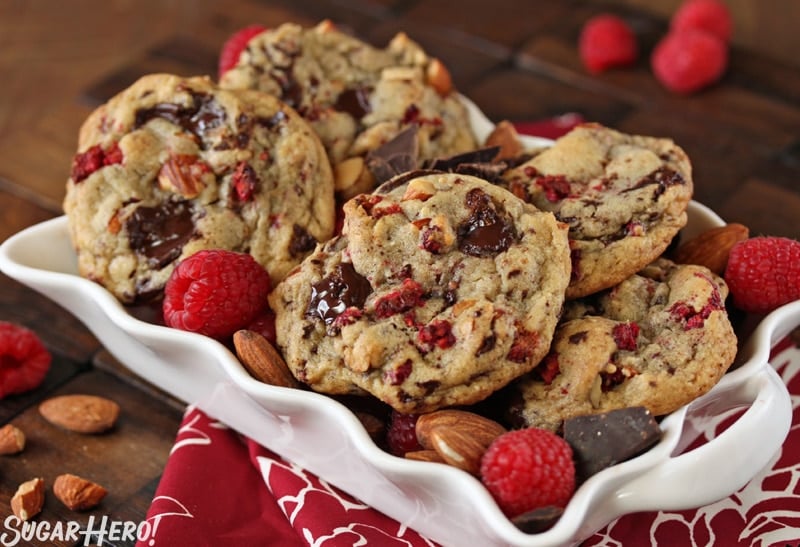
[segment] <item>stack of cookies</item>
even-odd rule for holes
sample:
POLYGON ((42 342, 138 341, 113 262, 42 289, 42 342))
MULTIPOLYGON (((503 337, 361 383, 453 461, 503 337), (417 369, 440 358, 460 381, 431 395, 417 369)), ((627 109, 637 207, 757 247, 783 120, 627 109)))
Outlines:
POLYGON ((518 424, 556 430, 568 417, 642 405, 658 416, 669 413, 709 390, 732 364, 737 342, 724 307, 727 289, 722 279, 702 266, 674 264, 663 255, 685 223, 693 188, 690 162, 683 151, 669 139, 627 135, 596 124, 581 125, 543 150, 500 149, 496 134, 480 143, 444 66, 402 33, 379 50, 324 22, 310 29, 289 23, 255 35, 217 84, 207 77, 145 76, 95 111, 83 124, 64 203, 81 274, 101 284, 126 305, 158 298, 176 263, 202 249, 219 248, 251 254, 269 273, 274 286, 268 302, 276 318, 276 346, 294 377, 310 389, 333 395, 372 395, 399 413, 415 414, 476 404, 502 389, 510 391, 507 413, 518 424))

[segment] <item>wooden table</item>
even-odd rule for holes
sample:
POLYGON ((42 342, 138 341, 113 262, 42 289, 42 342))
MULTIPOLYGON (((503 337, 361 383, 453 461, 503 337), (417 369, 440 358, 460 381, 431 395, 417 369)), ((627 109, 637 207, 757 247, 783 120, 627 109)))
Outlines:
MULTIPOLYGON (((749 225, 751 233, 800 237, 800 64, 788 65, 759 52, 734 45, 727 74, 719 85, 687 98, 666 92, 651 75, 646 54, 666 28, 666 20, 619 5, 614 9, 633 23, 645 52, 634 68, 590 76, 581 65, 576 48, 578 31, 587 17, 610 8, 608 3, 551 0, 537 2, 464 0, 454 13, 447 2, 374 0, 180 1, 143 0, 136 2, 0 2, 0 234, 0 242, 22 228, 61 214, 61 203, 80 124, 94 107, 145 73, 164 71, 187 75, 216 73, 217 50, 229 34, 254 21, 273 27, 289 19, 309 26, 327 17, 376 45, 381 45, 401 29, 446 63, 457 86, 493 119, 534 120, 572 112, 627 132, 672 137, 687 150, 695 165, 696 199, 715 209, 724 219, 749 225)), ((33 392, 0 400, 0 423, 12 422, 28 433, 28 446, 21 455, 0 457, 0 517, 10 514, 9 499, 20 482, 39 475, 49 483, 64 471, 93 478, 110 490, 101 508, 93 513, 138 522, 145 516, 176 433, 185 406, 123 369, 70 313, 0 274, 0 320, 17 322, 37 331, 54 355, 53 367, 43 386, 33 392), (58 393, 98 393, 119 402, 123 412, 115 431, 101 436, 78 436, 48 425, 37 413, 37 402, 58 393)), ((49 521, 86 520, 92 513, 74 514, 49 495, 44 510, 49 521)))

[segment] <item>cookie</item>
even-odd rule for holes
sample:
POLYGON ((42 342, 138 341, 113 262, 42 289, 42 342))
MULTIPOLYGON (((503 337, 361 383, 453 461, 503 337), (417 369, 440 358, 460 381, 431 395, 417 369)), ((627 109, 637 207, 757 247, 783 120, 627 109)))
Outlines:
POLYGON ((414 413, 477 402, 535 366, 547 352, 563 303, 570 267, 566 229, 551 213, 541 212, 493 184, 473 176, 431 171, 411 173, 392 179, 371 194, 363 194, 345 203, 343 234, 321 246, 275 288, 268 300, 276 315, 277 344, 294 375, 315 390, 329 394, 370 393, 402 413, 414 413))
POLYGON ((552 211, 560 221, 568 224, 573 261, 572 278, 567 293, 568 299, 584 296, 618 284, 660 256, 687 221, 687 208, 693 194, 693 186, 690 161, 684 151, 669 139, 624 134, 597 124, 583 124, 557 140, 554 145, 506 173, 503 185, 519 197, 543 210, 552 211))
POLYGON ((220 85, 225 88, 259 89, 274 94, 298 110, 312 125, 324 144, 335 170, 337 191, 343 199, 372 190, 376 184, 364 162, 366 154, 387 141, 409 126, 417 126, 416 138, 420 159, 443 157, 475 148, 476 143, 467 111, 453 88, 450 75, 440 61, 428 56, 422 48, 403 33, 396 35, 385 48, 377 48, 336 28, 330 21, 324 21, 309 29, 290 22, 259 34, 250 40, 240 56, 237 65, 220 76, 220 85))
POLYGON ((516 424, 557 429, 564 420, 572 417, 637 406, 644 406, 655 416, 667 415, 707 392, 716 384, 733 362, 737 349, 737 340, 727 314, 724 303, 728 290, 723 280, 702 266, 676 264, 661 258, 613 288, 586 298, 566 302, 563 317, 555 333, 551 352, 532 372, 514 383, 513 389, 521 398, 512 408, 510 414, 516 424))
POLYGON ((335 219, 332 172, 323 147, 313 130, 293 109, 268 94, 250 90, 220 90, 208 78, 154 74, 143 77, 93 112, 80 129, 78 150, 67 185, 64 207, 81 274, 101 284, 126 304, 158 296, 176 263, 200 249, 219 248, 249 253, 265 267, 274 281, 278 281, 333 232, 335 219))

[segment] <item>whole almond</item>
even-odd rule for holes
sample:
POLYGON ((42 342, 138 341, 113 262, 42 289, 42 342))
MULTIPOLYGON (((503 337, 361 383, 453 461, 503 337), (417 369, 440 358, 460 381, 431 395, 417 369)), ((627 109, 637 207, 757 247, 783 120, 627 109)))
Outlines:
POLYGON ((520 156, 523 152, 522 144, 519 135, 511 121, 505 120, 498 122, 492 131, 487 137, 485 143, 487 147, 499 146, 500 148, 496 157, 497 160, 514 158, 520 156))
POLYGON ((433 58, 426 68, 426 79, 428 84, 435 89, 438 94, 443 97, 448 95, 452 92, 453 88, 452 78, 449 71, 443 63, 439 59, 433 58))
POLYGON ((425 449, 427 450, 418 450, 414 451, 406 452, 404 456, 407 459, 419 461, 433 462, 440 463, 445 463, 444 461, 435 450, 425 449))
POLYGON ((267 339, 261 335, 253 331, 243 329, 234 333, 233 340, 237 356, 244 367, 255 379, 268 384, 283 387, 300 387, 299 383, 294 377, 282 357, 267 339))
POLYGON ((16 454, 22 451, 25 446, 26 438, 23 432, 19 428, 12 424, 7 424, 0 429, 0 455, 9 455, 16 454))
POLYGON ((749 238, 749 230, 746 226, 736 223, 732 223, 724 226, 713 228, 705 231, 679 245, 672 255, 674 261, 681 264, 694 264, 704 266, 718 275, 723 275, 726 267, 730 250, 738 242, 749 238))
POLYGON ((44 494, 45 496, 44 481, 42 478, 34 478, 19 485, 10 502, 12 512, 21 520, 26 521, 40 513, 44 504, 44 494))
POLYGON ((120 409, 117 403, 106 398, 92 395, 76 394, 70 395, 57 396, 46 400, 39 405, 39 413, 52 424, 77 433, 93 434, 105 432, 114 426, 118 417, 120 409))
POLYGON ((61 474, 55 480, 53 486, 53 491, 55 495, 65 506, 74 511, 81 511, 90 509, 96 507, 107 494, 107 490, 101 486, 91 481, 72 474, 61 474))
POLYGON ((497 422, 472 412, 447 409, 421 415, 416 422, 416 432, 418 441, 423 448, 436 451, 440 458, 445 462, 473 474, 478 475, 482 455, 494 439, 506 432, 505 428, 497 422))

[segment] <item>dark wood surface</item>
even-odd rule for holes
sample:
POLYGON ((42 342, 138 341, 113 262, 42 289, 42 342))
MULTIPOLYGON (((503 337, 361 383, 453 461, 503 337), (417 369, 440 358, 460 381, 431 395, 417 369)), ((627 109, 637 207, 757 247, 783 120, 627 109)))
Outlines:
MULTIPOLYGON (((800 237, 800 66, 734 42, 728 72, 717 86, 688 97, 671 95, 654 80, 646 57, 667 26, 665 18, 619 3, 564 1, 462 1, 454 11, 450 2, 405 0, 302 0, 210 2, 143 0, 139 2, 0 2, 0 185, 0 241, 23 228, 58 215, 79 126, 91 109, 147 72, 168 71, 184 75, 215 74, 218 48, 233 31, 254 21, 272 27, 289 20, 310 26, 327 17, 377 46, 401 29, 446 63, 459 90, 474 100, 491 119, 535 120, 570 112, 628 132, 672 137, 688 151, 695 167, 696 199, 710 206, 728 221, 748 225, 752 233, 800 237), (610 9, 631 21, 641 41, 642 57, 634 67, 593 76, 584 71, 575 48, 580 27, 589 16, 610 9)), ((85 520, 93 514, 140 522, 155 491, 182 415, 183 405, 129 374, 68 311, 0 274, 0 319, 25 325, 37 331, 55 357, 52 369, 43 386, 33 392, 0 400, 0 424, 11 422, 22 428, 30 438, 26 450, 18 456, 0 456, 0 517, 10 513, 9 499, 20 482, 39 475, 48 482, 64 471, 97 479, 110 493, 95 512, 74 514, 49 495, 44 511, 48 521, 85 520), (96 393, 116 400, 122 408, 121 420, 111 433, 89 437, 66 433, 48 424, 38 415, 37 402, 56 393, 96 393)))

